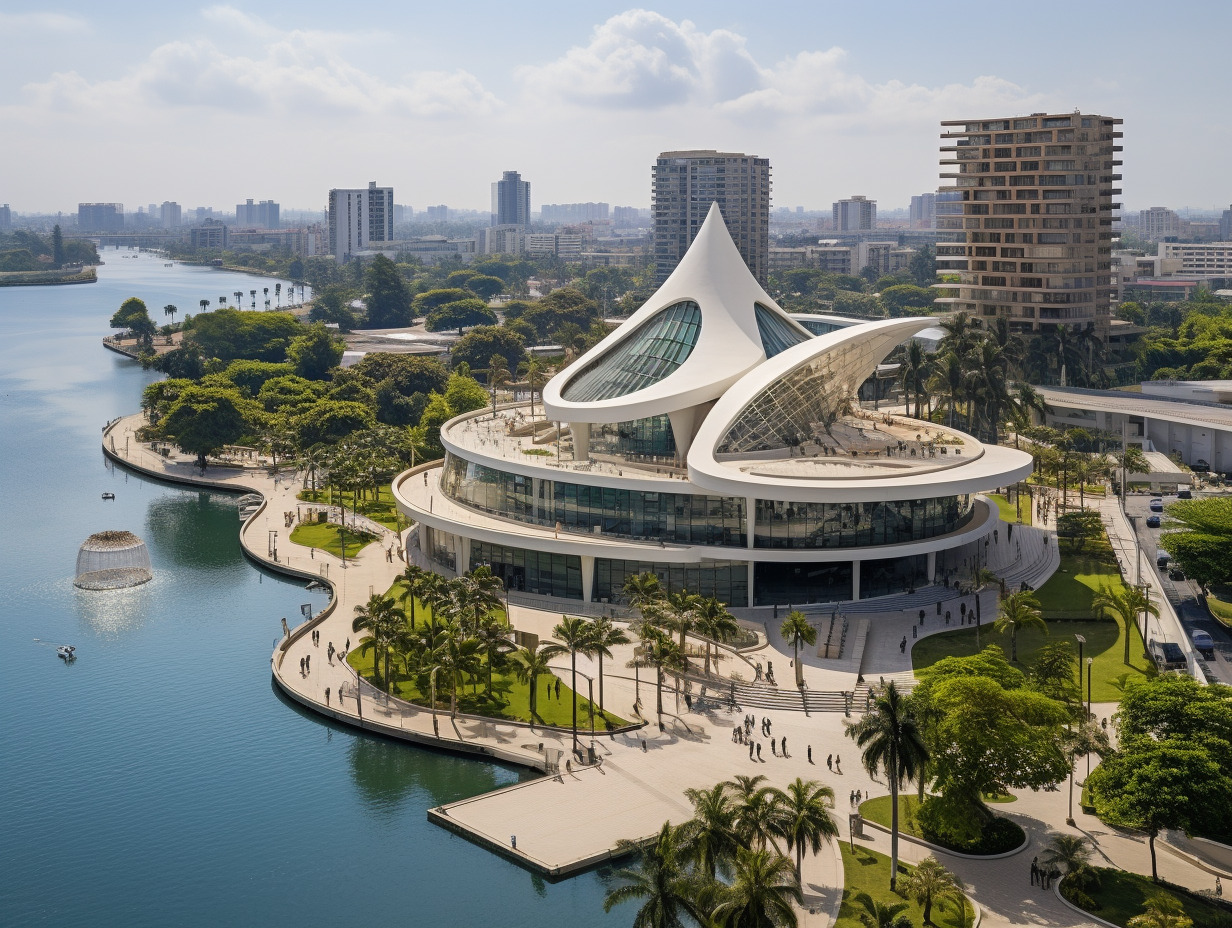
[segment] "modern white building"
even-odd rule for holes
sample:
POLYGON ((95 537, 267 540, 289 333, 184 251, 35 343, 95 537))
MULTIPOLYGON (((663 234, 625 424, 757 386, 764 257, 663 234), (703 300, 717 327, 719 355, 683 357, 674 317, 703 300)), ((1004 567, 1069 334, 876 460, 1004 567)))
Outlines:
POLYGON ((352 255, 371 249, 373 243, 393 241, 394 192, 392 187, 378 187, 371 181, 366 189, 330 189, 328 206, 329 250, 340 261, 349 260, 352 255))
POLYGON ((861 408, 856 391, 895 346, 936 321, 925 317, 854 324, 814 338, 767 295, 743 262, 716 204, 673 274, 627 322, 545 384, 541 401, 473 412, 447 422, 441 433, 446 459, 403 472, 393 484, 399 508, 419 524, 419 548, 439 569, 465 571, 486 563, 513 590, 588 602, 619 602, 626 578, 645 571, 657 572, 668 589, 697 591, 739 606, 836 602, 901 593, 959 576, 978 545, 1000 525, 997 507, 978 494, 1022 480, 1033 468, 1027 453, 982 443, 950 428, 861 408))

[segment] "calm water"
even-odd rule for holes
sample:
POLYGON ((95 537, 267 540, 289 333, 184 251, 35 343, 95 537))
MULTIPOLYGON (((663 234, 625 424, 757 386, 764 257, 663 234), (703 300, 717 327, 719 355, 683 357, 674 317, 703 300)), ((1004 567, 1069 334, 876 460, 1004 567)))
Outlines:
POLYGON ((144 298, 159 323, 163 304, 194 311, 200 299, 274 284, 261 278, 178 266, 108 248, 97 285, 0 289, 0 495, 5 603, 0 623, 0 921, 7 925, 158 926, 406 924, 540 926, 562 918, 589 924, 602 918, 603 879, 592 873, 554 886, 426 822, 426 808, 518 780, 511 769, 411 748, 333 726, 284 702, 272 687, 267 662, 282 616, 296 617, 300 603, 324 604, 324 598, 255 568, 239 552, 234 496, 172 488, 108 466, 98 446, 104 421, 137 410, 142 388, 156 376, 100 346, 110 316, 129 295, 144 298), (90 533, 105 529, 134 530, 151 548, 155 581, 131 591, 84 593, 71 586, 77 547, 90 533), (58 642, 77 645, 79 660, 67 667, 53 653, 58 642))

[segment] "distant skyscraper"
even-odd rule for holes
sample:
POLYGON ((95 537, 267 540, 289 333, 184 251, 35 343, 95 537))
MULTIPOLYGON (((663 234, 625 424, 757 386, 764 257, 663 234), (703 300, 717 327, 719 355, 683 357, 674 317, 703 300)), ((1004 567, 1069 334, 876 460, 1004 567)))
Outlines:
POLYGON ((835 231, 846 232, 871 231, 876 228, 876 201, 870 200, 863 196, 854 196, 847 199, 839 200, 833 204, 832 211, 835 231))
POLYGON ((1181 221, 1179 215, 1174 211, 1165 207, 1152 207, 1146 210, 1139 211, 1139 231, 1143 238, 1153 242, 1176 241, 1181 235, 1181 221))
POLYGON ((377 187, 374 181, 365 189, 332 189, 329 193, 328 219, 330 252, 340 261, 349 260, 351 256, 368 248, 372 242, 393 241, 393 187, 377 187))
POLYGON ((11 230, 11 210, 9 204, 0 205, 0 231, 6 232, 11 230))
POLYGON ((1232 241, 1232 205, 1228 209, 1223 211, 1220 221, 1219 230, 1220 240, 1224 242, 1232 241))
POLYGON ((936 193, 926 193, 921 195, 911 197, 909 208, 909 220, 913 229, 926 229, 933 228, 935 224, 936 208, 936 193))
POLYGON ((1118 180, 1121 119, 1075 112, 984 120, 943 121, 942 177, 951 179, 943 191, 961 195, 961 215, 938 215, 938 272, 959 275, 958 295, 937 300, 982 321, 1005 317, 1014 330, 1045 331, 1060 325, 1092 325, 1100 337, 1107 336, 1113 293, 1111 252, 1118 180))
POLYGON ((177 203, 170 201, 164 201, 159 209, 160 223, 161 227, 165 229, 171 229, 180 227, 181 223, 181 206, 177 203))
POLYGON ((109 232, 122 231, 124 224, 124 214, 123 205, 118 203, 80 203, 78 209, 78 227, 79 231, 100 232, 109 232))
POLYGON ((426 208, 428 222, 446 222, 449 218, 449 211, 447 205, 443 205, 430 206, 426 208))
POLYGON ((712 202, 718 203, 729 233, 749 269, 760 282, 765 283, 769 264, 770 165, 768 159, 742 153, 718 152, 714 150, 663 151, 657 158, 652 174, 653 252, 657 282, 661 283, 670 275, 692 242, 706 217, 712 202))
POLYGON ((263 200, 256 203, 250 197, 245 203, 236 205, 236 226, 243 228, 250 228, 274 230, 280 228, 280 207, 277 202, 270 200, 263 200))
POLYGON ((504 171, 501 180, 492 184, 492 225, 511 225, 526 226, 530 220, 530 183, 521 180, 520 174, 516 171, 504 171))
POLYGON ((609 217, 609 204, 604 202, 588 202, 584 203, 554 204, 544 204, 541 209, 541 220, 545 223, 579 223, 597 221, 606 221, 609 217))

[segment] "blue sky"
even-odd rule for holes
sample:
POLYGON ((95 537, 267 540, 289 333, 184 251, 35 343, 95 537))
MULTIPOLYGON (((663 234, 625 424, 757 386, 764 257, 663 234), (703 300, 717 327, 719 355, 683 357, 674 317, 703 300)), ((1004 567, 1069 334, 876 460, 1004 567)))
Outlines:
POLYGON ((122 201, 129 209, 167 199, 228 209, 244 197, 273 198, 287 207, 320 208, 332 186, 393 185, 400 204, 487 208, 489 184, 504 170, 519 169, 532 184, 533 203, 603 200, 619 205, 649 205, 649 167, 658 151, 682 148, 740 149, 772 159, 775 205, 827 208, 835 198, 863 193, 890 209, 937 185, 940 119, 1080 109, 1125 118, 1123 201, 1127 207, 1226 208, 1232 197, 1226 165, 1232 137, 1224 40, 1232 23, 1232 4, 1077 1, 1026 4, 887 2, 655 3, 642 8, 616 3, 498 3, 242 2, 198 5, 134 0, 120 4, 0 1, 0 199, 20 211, 71 209, 82 200, 122 201))

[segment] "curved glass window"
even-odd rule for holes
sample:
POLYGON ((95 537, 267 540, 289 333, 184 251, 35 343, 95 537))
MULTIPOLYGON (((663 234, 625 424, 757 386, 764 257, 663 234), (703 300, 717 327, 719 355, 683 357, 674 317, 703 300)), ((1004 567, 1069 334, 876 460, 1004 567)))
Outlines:
POLYGON ((808 340, 809 336, 793 327, 788 320, 768 307, 755 303, 755 316, 761 340, 766 357, 770 358, 795 345, 808 340))
POLYGON ((694 301, 682 301, 667 307, 646 320, 628 337, 574 375, 562 391, 563 399, 575 402, 591 402, 623 396, 657 383, 675 371, 690 355, 699 337, 701 325, 701 309, 694 301))
POLYGON ((746 545, 745 501, 741 498, 643 491, 532 478, 502 471, 452 455, 448 455, 441 480, 442 492, 460 504, 518 522, 536 524, 566 532, 607 534, 640 540, 686 544, 742 547, 746 545))
POLYGON ((851 503, 800 503, 757 499, 753 545, 758 548, 808 549, 813 548, 844 548, 895 544, 924 540, 957 530, 970 518, 973 508, 973 498, 968 495, 924 499, 851 503))
POLYGON ((622 457, 645 458, 670 458, 675 456, 677 450, 668 415, 663 415, 625 422, 591 425, 590 454, 609 454, 622 457))

